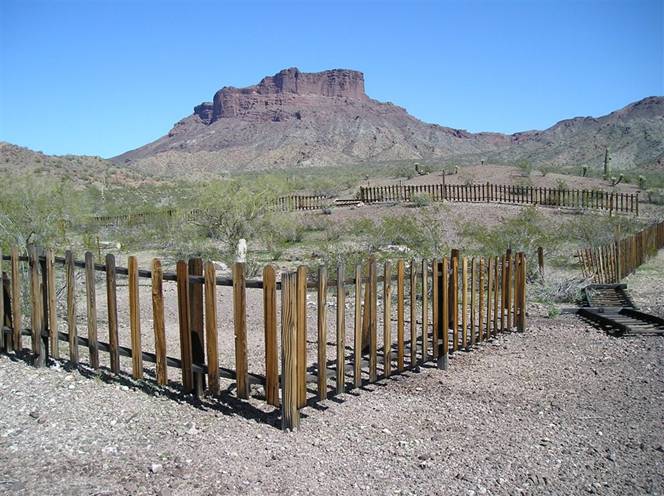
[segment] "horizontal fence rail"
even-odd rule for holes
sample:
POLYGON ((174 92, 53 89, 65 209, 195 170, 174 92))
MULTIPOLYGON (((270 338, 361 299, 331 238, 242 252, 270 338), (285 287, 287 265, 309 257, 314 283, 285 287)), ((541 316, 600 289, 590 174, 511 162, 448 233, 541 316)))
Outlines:
POLYGON ((378 264, 374 257, 355 267, 350 279, 342 263, 329 276, 324 266, 313 272, 304 266, 280 274, 280 282, 273 266, 264 267, 262 281, 246 280, 244 263, 234 264, 231 278, 216 277, 214 264, 197 259, 177 261, 175 273, 164 271, 160 259, 153 259, 150 270, 139 269, 136 257, 128 257, 128 267, 116 266, 113 254, 105 255, 104 264, 96 264, 92 253, 77 261, 70 250, 61 258, 30 245, 26 255, 13 246, 9 255, 0 255, 0 270, 3 280, 0 286, 0 349, 4 352, 27 352, 36 367, 46 365, 49 357, 87 364, 94 370, 100 370, 100 353, 108 353, 111 373, 124 373, 120 357, 131 358, 130 373, 135 380, 143 379, 144 363, 154 364, 154 376, 158 385, 168 384, 169 369, 178 369, 179 387, 185 393, 219 395, 221 379, 231 381, 239 398, 257 397, 280 409, 283 429, 298 428, 300 408, 431 361, 446 369, 450 353, 469 349, 505 330, 526 328, 526 255, 508 250, 502 257, 470 258, 453 249, 451 256, 433 260, 398 260, 378 264), (262 291, 262 358, 250 355, 264 373, 249 372, 248 337, 257 335, 247 324, 247 289, 262 291), (219 322, 225 317, 233 320, 233 350, 220 350, 219 322), (177 335, 166 335, 165 305, 169 294, 177 304, 177 335), (139 280, 149 281, 151 320, 141 319, 139 280), (129 309, 128 346, 121 343, 117 313, 129 309), (167 341, 176 341, 180 357, 167 356, 167 341), (222 301, 216 290, 221 286, 230 286, 230 301, 222 301), (99 301, 105 300, 107 321, 98 320, 99 301), (117 275, 127 275, 120 299, 117 275), (153 349, 145 350, 147 332, 154 336, 153 349), (262 387, 264 396, 254 394, 250 385, 262 387), (78 316, 78 300, 85 305, 84 315, 78 316), (101 322, 109 340, 100 340, 101 322), (175 282, 175 291, 167 291, 167 282, 175 282), (229 351, 235 360, 227 359, 220 351, 229 351), (31 348, 23 349, 26 336, 31 348), (316 311, 306 318, 312 305, 316 311))
POLYGON ((581 190, 559 189, 511 185, 499 185, 490 183, 467 185, 439 184, 437 184, 360 187, 359 198, 364 203, 412 201, 418 196, 422 195, 434 201, 471 202, 481 202, 515 204, 526 204, 559 207, 583 208, 635 214, 639 216, 639 193, 632 194, 593 190, 581 190))
POLYGON ((594 283, 603 284, 618 283, 625 277, 633 272, 650 258, 656 255, 658 250, 664 248, 664 220, 644 229, 631 236, 613 242, 578 250, 576 255, 585 278, 591 279, 594 283))

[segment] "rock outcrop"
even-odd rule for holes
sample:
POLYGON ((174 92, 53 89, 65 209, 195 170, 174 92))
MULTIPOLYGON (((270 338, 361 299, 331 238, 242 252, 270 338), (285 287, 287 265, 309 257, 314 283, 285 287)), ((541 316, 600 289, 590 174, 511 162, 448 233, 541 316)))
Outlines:
POLYGON ((232 170, 337 165, 415 160, 424 163, 452 159, 456 162, 480 162, 513 163, 519 160, 527 160, 534 164, 601 164, 606 146, 611 149, 613 167, 656 164, 664 155, 664 98, 650 97, 601 118, 576 118, 561 122, 544 131, 530 131, 508 135, 497 133, 475 133, 422 122, 409 114, 401 107, 371 99, 365 94, 363 73, 342 68, 309 74, 290 67, 245 88, 225 87, 215 93, 212 102, 203 102, 195 107, 193 114, 181 120, 162 138, 112 159, 118 163, 144 171, 180 175, 196 172, 218 173, 232 170))

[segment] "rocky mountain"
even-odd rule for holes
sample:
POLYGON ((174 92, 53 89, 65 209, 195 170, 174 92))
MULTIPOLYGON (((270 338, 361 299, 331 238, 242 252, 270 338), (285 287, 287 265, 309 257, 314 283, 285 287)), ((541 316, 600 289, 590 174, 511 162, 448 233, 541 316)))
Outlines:
POLYGON ((664 169, 664 97, 648 97, 602 117, 579 117, 561 121, 543 131, 531 131, 512 135, 512 146, 497 152, 487 154, 486 160, 499 163, 513 163, 524 159, 536 165, 548 164, 553 165, 575 165, 584 164, 601 167, 604 160, 605 151, 608 147, 612 168, 630 168, 635 166, 664 169))
POLYGON ((265 78, 256 85, 244 88, 224 87, 215 94, 212 102, 203 102, 195 107, 193 114, 176 123, 167 135, 151 143, 113 158, 114 162, 145 172, 172 175, 304 166, 349 165, 361 163, 380 163, 411 160, 429 164, 442 161, 512 163, 525 159, 535 165, 601 165, 606 147, 610 150, 613 168, 637 166, 661 166, 664 159, 664 97, 649 97, 603 117, 584 117, 561 121, 545 131, 531 131, 509 135, 497 133, 474 133, 423 122, 408 114, 404 108, 369 98, 365 93, 363 73, 342 68, 310 74, 291 68, 265 78))
POLYGON ((431 160, 458 154, 475 154, 499 150, 509 144, 511 138, 497 133, 473 133, 425 123, 408 114, 405 109, 390 103, 379 102, 368 97, 364 89, 364 77, 361 72, 339 69, 306 74, 293 67, 262 80, 259 84, 245 88, 224 87, 215 94, 212 102, 204 102, 194 108, 194 113, 177 123, 166 136, 142 147, 115 157, 113 161, 152 171, 173 172, 185 170, 217 172, 227 170, 301 166, 345 165, 371 161, 380 162, 414 159, 431 160))

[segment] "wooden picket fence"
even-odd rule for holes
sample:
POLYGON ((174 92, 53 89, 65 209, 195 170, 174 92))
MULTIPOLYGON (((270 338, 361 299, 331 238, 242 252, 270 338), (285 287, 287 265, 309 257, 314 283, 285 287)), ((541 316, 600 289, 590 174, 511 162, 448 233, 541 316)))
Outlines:
POLYGON ((633 235, 613 242, 578 250, 576 256, 581 266, 584 277, 590 279, 597 284, 607 284, 618 283, 625 277, 633 272, 650 258, 656 255, 658 250, 664 248, 664 220, 642 230, 633 235))
POLYGON ((27 255, 12 247, 10 255, 0 256, 0 272, 4 273, 0 290, 0 350, 23 352, 23 338, 28 336, 34 365, 45 366, 48 356, 61 360, 59 342, 68 343, 68 361, 79 364, 79 347, 87 348, 89 366, 96 371, 100 369, 100 352, 109 353, 111 373, 122 373, 120 356, 131 358, 131 375, 137 380, 144 379, 144 362, 153 363, 156 382, 164 386, 168 381, 167 368, 180 369, 183 393, 219 395, 221 379, 233 380, 238 398, 249 398, 251 383, 263 386, 265 402, 281 409, 283 429, 295 429, 299 424, 299 410, 306 405, 432 361, 446 369, 449 353, 469 349, 505 330, 526 328, 526 255, 509 251, 501 257, 469 259, 453 249, 451 256, 431 261, 396 261, 396 275, 391 260, 384 263, 380 274, 375 257, 356 267, 354 278, 346 279, 343 263, 336 268, 336 280, 329 280, 325 267, 318 268, 317 276, 310 278, 305 265, 292 272, 283 272, 279 282, 271 265, 264 267, 262 280, 247 280, 243 263, 234 263, 232 277, 217 277, 213 263, 195 259, 177 261, 175 272, 165 272, 159 259, 153 259, 150 270, 139 269, 136 257, 128 257, 128 267, 116 266, 113 254, 106 255, 104 264, 97 264, 89 251, 81 262, 68 250, 62 258, 30 246, 27 255), (247 290, 261 290, 263 304, 264 374, 249 373, 247 346, 247 290), (234 369, 219 364, 218 341, 217 287, 232 286, 232 314, 234 333, 234 369), (164 313, 166 281, 176 283, 180 358, 167 356, 164 313), (142 339, 145 335, 140 316, 139 287, 140 278, 150 280, 154 350, 143 350, 142 339), (117 275, 127 275, 131 346, 119 344, 117 275), (98 340, 96 274, 104 273, 108 321, 108 343, 98 340), (317 355, 313 361, 307 358, 307 293, 314 293, 317 311, 317 355), (83 270, 85 282, 86 332, 80 332, 77 316, 76 269, 83 270), (334 346, 337 358, 328 362, 329 303, 336 307, 334 346), (60 270, 66 309, 61 332, 58 323, 56 273, 60 270), (352 292, 353 322, 349 327, 346 322, 346 294, 352 292), (277 301, 281 301, 280 350, 278 343, 277 301), (29 306, 30 327, 23 326, 22 312, 29 306), (21 279, 26 272, 29 280, 27 295, 21 279), (9 276, 2 271, 4 262, 9 262, 9 276), (379 340, 378 327, 382 320, 383 337, 379 340), (392 331, 396 319, 396 341, 392 331), (377 313, 380 301, 382 317, 377 313), (345 335, 350 326, 350 339, 345 335))
POLYGON ((483 202, 513 204, 526 204, 559 207, 582 208, 628 213, 639 215, 639 204, 638 193, 632 194, 592 190, 573 190, 510 185, 496 185, 488 182, 484 184, 462 185, 446 184, 402 185, 360 187, 359 197, 362 202, 367 203, 411 201, 418 195, 424 195, 434 201, 473 202, 483 202))
POLYGON ((279 197, 276 201, 276 208, 281 211, 315 210, 324 208, 330 205, 332 202, 326 195, 308 195, 293 194, 279 197))
MULTIPOLYGON (((176 209, 162 209, 118 215, 92 216, 86 219, 86 223, 108 226, 134 225, 157 220, 167 220, 175 217, 178 215, 184 215, 186 220, 191 220, 201 213, 202 209, 193 209, 181 211, 176 209)), ((336 203, 325 195, 313 195, 291 194, 279 197, 268 205, 270 207, 283 212, 321 209, 336 203)))

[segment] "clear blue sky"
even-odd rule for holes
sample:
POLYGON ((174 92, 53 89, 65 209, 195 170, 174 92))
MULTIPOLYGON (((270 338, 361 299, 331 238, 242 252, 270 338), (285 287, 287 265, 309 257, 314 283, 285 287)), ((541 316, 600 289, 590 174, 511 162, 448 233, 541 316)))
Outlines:
POLYGON ((175 122, 191 113, 194 105, 212 98, 213 93, 224 85, 245 86, 292 65, 306 72, 346 67, 364 71, 367 93, 375 99, 397 103, 424 121, 476 131, 482 130, 508 132, 547 127, 561 119, 581 115, 602 115, 643 97, 664 94, 664 0, 584 1, 442 1, 432 2, 384 1, 234 2, 87 0, 58 1, 0 0, 0 139, 51 153, 93 154, 109 157, 144 144, 165 134, 175 122))

